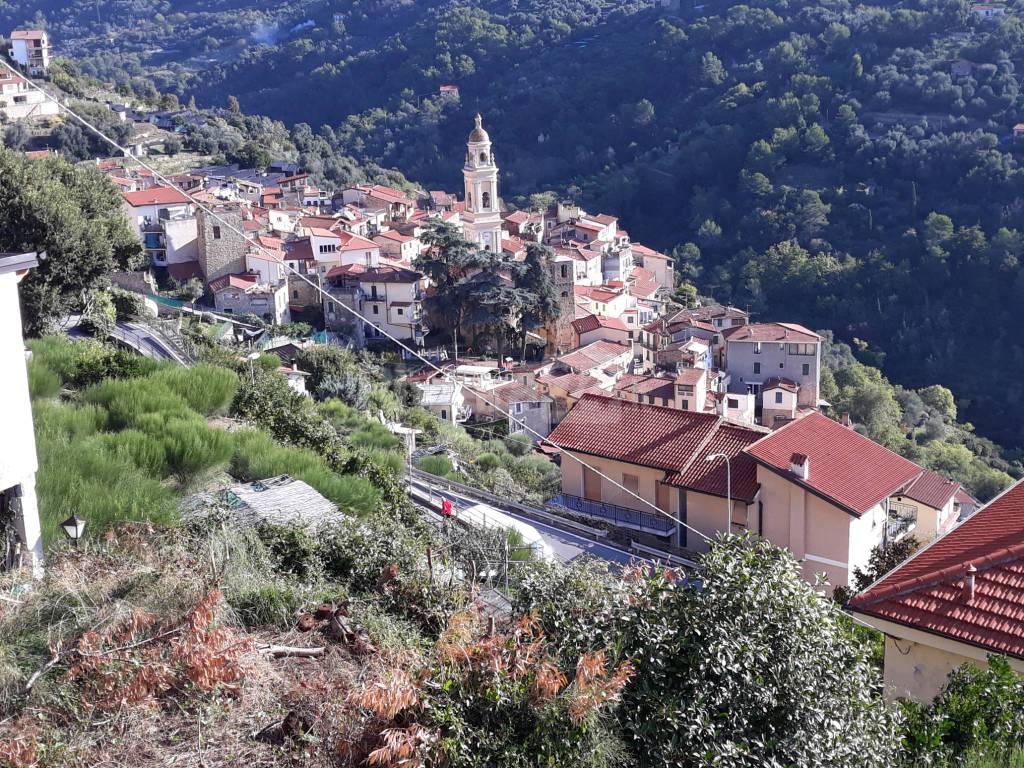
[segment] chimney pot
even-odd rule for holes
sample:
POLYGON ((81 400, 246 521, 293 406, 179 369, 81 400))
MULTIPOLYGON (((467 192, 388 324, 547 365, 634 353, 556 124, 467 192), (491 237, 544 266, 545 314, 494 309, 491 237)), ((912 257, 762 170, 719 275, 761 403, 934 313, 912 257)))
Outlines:
POLYGON ((844 411, 841 416, 840 422, 843 426, 850 427, 852 426, 849 412, 844 411))
POLYGON ((965 570, 964 578, 963 593, 964 602, 969 603, 973 600, 975 593, 975 576, 977 572, 977 568, 973 564, 969 564, 965 570))
POLYGON ((792 473, 801 479, 806 480, 809 478, 810 464, 808 456, 798 453, 794 453, 791 457, 791 469, 792 473))

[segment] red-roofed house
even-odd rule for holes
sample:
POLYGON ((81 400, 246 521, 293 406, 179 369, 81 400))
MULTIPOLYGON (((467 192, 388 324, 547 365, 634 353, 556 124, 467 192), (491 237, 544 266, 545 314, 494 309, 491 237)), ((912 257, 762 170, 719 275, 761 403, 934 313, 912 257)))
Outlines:
POLYGON ((23 30, 13 31, 10 36, 11 44, 9 52, 12 59, 24 70, 33 76, 39 76, 44 74, 49 65, 50 48, 48 35, 46 30, 23 30))
POLYGON ((259 277, 256 273, 225 274, 209 282, 209 288, 214 296, 215 307, 218 312, 237 315, 253 314, 270 323, 283 324, 291 322, 286 284, 269 285, 259 282, 259 277))
POLYGON ((621 319, 613 317, 606 317, 601 315, 589 314, 572 322, 573 334, 572 347, 584 346, 598 340, 602 340, 622 344, 629 343, 633 337, 633 333, 621 319))
POLYGON ((662 513, 667 513, 711 537, 727 527, 727 463, 706 458, 720 452, 730 457, 733 529, 740 530, 756 522, 758 485, 756 463, 741 452, 764 435, 764 430, 731 424, 713 414, 695 413, 586 394, 549 437, 562 448, 562 494, 553 501, 575 512, 655 537, 651 544, 671 544, 694 550, 707 550, 708 543, 662 513))
POLYGON ((424 294, 424 275, 396 264, 378 264, 373 266, 360 263, 352 263, 333 267, 324 277, 324 287, 332 297, 324 301, 325 322, 328 329, 349 335, 359 347, 368 340, 387 339, 387 334, 400 340, 420 344, 427 331, 421 304, 424 294), (352 309, 368 322, 353 315, 345 307, 352 309))
POLYGON ((419 253, 421 245, 419 239, 413 236, 401 233, 395 230, 387 230, 378 234, 372 238, 373 242, 379 245, 384 255, 393 259, 411 264, 419 253))
POLYGON ((653 273, 655 281, 662 287, 670 291, 674 289, 674 267, 672 258, 640 244, 632 243, 630 247, 634 262, 645 269, 653 273))
POLYGON ((963 492, 961 484, 930 471, 926 470, 907 489, 893 497, 890 506, 893 513, 912 521, 912 533, 921 541, 926 542, 949 531, 957 522, 962 510, 957 496, 963 492))
POLYGON ((1017 483, 954 529, 921 550, 848 602, 853 613, 885 634, 884 683, 888 698, 905 697, 928 703, 941 689, 951 671, 968 662, 984 668, 988 654, 1005 654, 1016 671, 1024 674, 1024 482, 1017 483))
POLYGON ((147 255, 154 266, 162 267, 199 260, 198 224, 191 200, 175 188, 157 186, 151 188, 122 193, 125 214, 142 241, 147 255))
POLYGON ((4 116, 10 120, 34 119, 55 115, 60 111, 57 103, 44 93, 31 87, 25 78, 8 70, 4 69, 0 73, 0 116, 4 116))
POLYGON ((745 453, 758 463, 757 478, 761 487, 760 501, 763 506, 763 527, 755 529, 771 541, 790 550, 803 564, 805 578, 812 582, 816 573, 827 573, 831 586, 845 586, 852 580, 854 568, 866 569, 872 549, 905 534, 911 526, 901 518, 892 519, 891 497, 904 493, 924 472, 923 468, 818 412, 814 412, 789 423, 748 448, 745 453))

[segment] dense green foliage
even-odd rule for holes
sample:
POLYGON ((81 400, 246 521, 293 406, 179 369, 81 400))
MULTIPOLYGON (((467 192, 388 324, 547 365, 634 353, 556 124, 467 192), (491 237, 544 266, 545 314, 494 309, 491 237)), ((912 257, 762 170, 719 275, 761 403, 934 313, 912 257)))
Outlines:
POLYGON ((626 580, 608 579, 592 566, 574 566, 526 581, 518 600, 521 609, 536 611, 541 624, 567 655, 608 644, 633 661, 637 673, 626 689, 619 719, 642 765, 659 766, 728 764, 738 766, 791 765, 869 766, 892 765, 898 752, 897 719, 877 700, 878 672, 871 667, 867 651, 827 599, 817 596, 789 554, 754 537, 732 537, 720 540, 701 561, 700 581, 690 582, 673 573, 659 570, 638 573, 626 580))
POLYGON ((95 289, 103 285, 112 271, 136 267, 142 260, 142 246, 124 218, 120 193, 97 169, 76 166, 54 156, 30 162, 23 154, 0 147, 0 252, 45 252, 46 257, 21 283, 20 292, 23 322, 27 333, 36 335, 69 312, 87 309, 95 289))

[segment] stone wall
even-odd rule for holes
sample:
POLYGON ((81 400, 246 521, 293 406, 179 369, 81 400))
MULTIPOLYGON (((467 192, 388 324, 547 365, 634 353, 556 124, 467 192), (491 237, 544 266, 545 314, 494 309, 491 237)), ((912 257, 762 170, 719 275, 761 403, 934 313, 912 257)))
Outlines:
POLYGON ((247 246, 243 237, 232 229, 242 230, 242 217, 240 208, 235 205, 220 205, 213 209, 219 217, 230 223, 231 227, 212 217, 201 209, 197 211, 199 254, 200 267, 207 283, 223 275, 246 272, 246 258, 247 246))

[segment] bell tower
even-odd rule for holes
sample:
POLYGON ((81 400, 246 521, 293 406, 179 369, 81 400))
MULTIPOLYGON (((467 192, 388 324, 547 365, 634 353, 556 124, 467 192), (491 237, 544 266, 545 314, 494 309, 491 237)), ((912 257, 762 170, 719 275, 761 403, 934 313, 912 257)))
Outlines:
POLYGON ((475 127, 468 137, 466 158, 463 171, 465 192, 464 233, 466 239, 484 249, 499 253, 501 249, 501 221, 497 179, 498 169, 493 156, 489 134, 483 129, 481 114, 476 114, 475 127))

